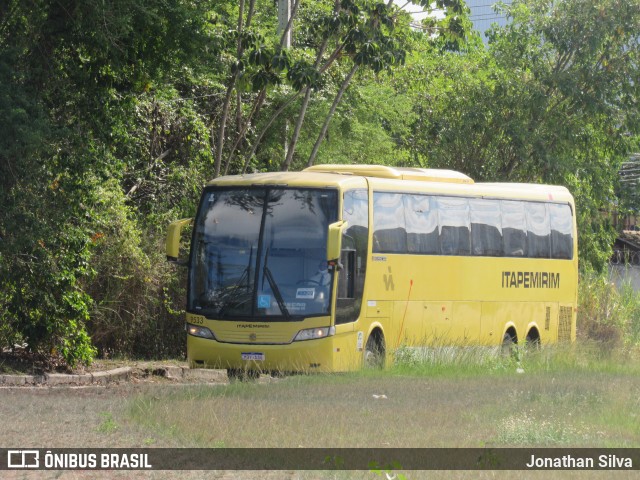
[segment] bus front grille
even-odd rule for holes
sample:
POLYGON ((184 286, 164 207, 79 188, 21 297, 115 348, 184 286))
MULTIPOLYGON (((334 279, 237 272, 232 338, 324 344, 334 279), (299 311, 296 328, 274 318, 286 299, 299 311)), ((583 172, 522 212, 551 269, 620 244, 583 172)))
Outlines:
POLYGON ((248 344, 287 344, 291 343, 293 336, 291 333, 269 333, 262 331, 254 333, 246 332, 227 332, 216 332, 216 337, 218 341, 225 343, 248 344))

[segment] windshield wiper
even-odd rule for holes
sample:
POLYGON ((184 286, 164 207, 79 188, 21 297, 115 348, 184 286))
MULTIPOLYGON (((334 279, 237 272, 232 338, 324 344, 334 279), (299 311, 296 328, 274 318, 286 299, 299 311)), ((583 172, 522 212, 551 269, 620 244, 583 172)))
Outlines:
MULTIPOLYGON (((225 311, 233 302, 236 297, 236 293, 241 287, 246 278, 247 282, 246 289, 248 290, 250 289, 249 278, 249 274, 251 269, 253 253, 253 246, 251 246, 249 259, 248 263, 243 272, 240 278, 232 288, 231 292, 228 295, 222 306, 218 309, 218 315, 223 316, 225 311)), ((240 305, 246 302, 239 303, 236 302, 236 305, 240 305)))
POLYGON ((284 300, 277 284, 272 274, 267 265, 268 264, 269 250, 268 247, 265 256, 265 263, 263 269, 263 274, 266 278, 274 294, 276 301, 281 312, 287 321, 291 321, 291 316, 285 304, 284 300))

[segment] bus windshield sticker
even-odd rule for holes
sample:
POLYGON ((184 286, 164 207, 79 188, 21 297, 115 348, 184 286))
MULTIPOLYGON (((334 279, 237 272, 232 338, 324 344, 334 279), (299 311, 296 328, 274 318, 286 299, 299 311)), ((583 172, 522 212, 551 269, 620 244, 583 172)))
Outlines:
POLYGON ((306 303, 302 302, 286 302, 285 305, 287 309, 291 312, 296 312, 305 311, 307 306, 306 303))
POLYGON ((306 287, 308 288, 297 288, 296 295, 296 299, 302 299, 313 300, 315 297, 315 288, 310 288, 306 287))
POLYGON ((258 298, 258 308, 270 308, 271 304, 271 296, 269 295, 259 295, 258 298))

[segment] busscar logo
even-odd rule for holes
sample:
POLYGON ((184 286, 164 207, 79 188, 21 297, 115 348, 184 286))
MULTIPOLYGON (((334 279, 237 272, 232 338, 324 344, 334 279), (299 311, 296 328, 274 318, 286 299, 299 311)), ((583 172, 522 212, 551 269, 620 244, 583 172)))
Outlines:
POLYGON ((383 283, 384 281, 386 291, 390 291, 388 290, 394 291, 395 289, 393 278, 393 273, 392 275, 391 267, 388 267, 388 276, 387 274, 383 274, 383 283))
POLYGON ((39 450, 8 450, 7 455, 7 465, 9 469, 29 469, 31 468, 36 469, 40 467, 39 456, 39 450))

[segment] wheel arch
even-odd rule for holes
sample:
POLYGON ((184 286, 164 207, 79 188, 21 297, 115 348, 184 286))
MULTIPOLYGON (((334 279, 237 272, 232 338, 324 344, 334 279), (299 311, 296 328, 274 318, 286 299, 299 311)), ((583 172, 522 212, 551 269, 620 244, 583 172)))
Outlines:
POLYGON ((373 322, 370 326, 367 333, 364 344, 365 346, 371 337, 375 338, 378 343, 382 342, 381 346, 383 347, 386 353, 386 337, 384 333, 384 330, 382 326, 379 322, 373 322))
POLYGON ((514 323, 510 322, 505 325, 505 326, 501 340, 502 342, 507 334, 511 336, 513 344, 517 344, 519 339, 518 338, 517 329, 514 323))
POLYGON ((364 367, 370 366, 382 367, 389 362, 387 358, 389 354, 383 328, 377 321, 368 327, 368 332, 364 341, 362 358, 364 367))
POLYGON ((535 341, 540 342, 541 340, 540 328, 539 327, 534 321, 527 326, 527 332, 526 337, 525 337, 527 341, 535 341))

